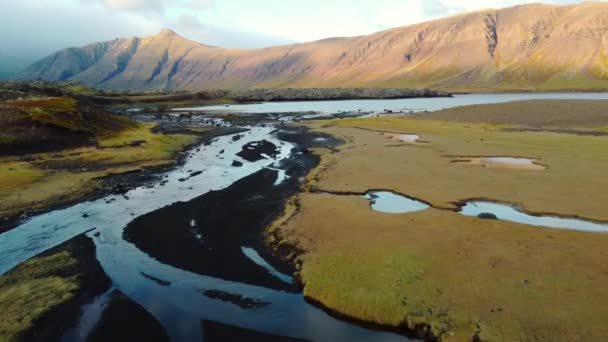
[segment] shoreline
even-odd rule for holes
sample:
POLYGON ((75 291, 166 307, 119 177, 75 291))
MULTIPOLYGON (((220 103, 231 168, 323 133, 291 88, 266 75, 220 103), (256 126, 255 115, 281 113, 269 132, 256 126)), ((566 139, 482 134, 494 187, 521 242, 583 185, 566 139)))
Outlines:
MULTIPOLYGON (((107 196, 113 194, 120 194, 125 193, 132 189, 145 185, 156 180, 161 174, 171 170, 183 164, 190 151, 199 145, 208 143, 215 138, 221 136, 244 132, 247 129, 235 128, 217 128, 207 132, 197 133, 193 142, 183 146, 180 150, 174 152, 173 160, 169 164, 154 166, 144 166, 137 169, 93 179, 101 182, 91 192, 64 202, 46 205, 42 208, 36 209, 27 209, 6 217, 0 224, 0 234, 9 231, 13 229, 23 222, 34 216, 41 215, 53 211, 67 208, 82 202, 93 201, 107 196)), ((189 125, 180 125, 186 130, 189 125)), ((158 127, 162 129, 163 125, 161 123, 158 127)), ((188 134, 195 134, 193 130, 188 134)))
MULTIPOLYGON (((31 263, 35 265, 48 258, 54 258, 62 255, 66 255, 73 260, 74 265, 63 266, 53 269, 54 265, 49 266, 49 271, 44 272, 36 278, 55 277, 69 281, 74 277, 77 281, 77 287, 69 298, 57 298, 60 302, 33 319, 29 328, 18 333, 17 340, 55 340, 77 325, 82 311, 82 307, 98 296, 104 293, 112 287, 112 281, 105 273, 96 256, 96 248, 93 240, 83 233, 33 257, 10 270, 0 277, 5 279, 10 277, 26 268, 31 263)), ((40 300, 38 297, 32 300, 40 300)), ((34 282, 38 279, 29 281, 34 282)))
MULTIPOLYGON (((467 128, 467 149, 476 141, 469 136, 478 131, 485 135, 475 143, 482 145, 494 138, 483 124, 455 124, 455 132, 439 130, 440 126, 431 120, 398 119, 371 119, 366 121, 354 119, 307 123, 310 129, 348 139, 348 144, 340 149, 341 157, 320 151, 322 162, 309 175, 308 188, 289 201, 291 207, 269 227, 274 242, 285 246, 289 241, 299 254, 295 261, 306 299, 332 315, 407 333, 431 332, 428 336, 417 335, 426 340, 460 339, 477 340, 511 336, 518 329, 510 326, 507 332, 494 331, 495 324, 512 324, 504 312, 520 312, 526 308, 527 292, 515 292, 510 300, 505 299, 514 288, 524 287, 528 291, 539 291, 550 298, 570 296, 560 284, 552 284, 554 262, 569 270, 584 261, 565 261, 560 253, 548 248, 547 244, 557 244, 559 250, 576 249, 589 266, 574 272, 571 281, 580 281, 586 272, 602 272, 590 264, 590 255, 597 255, 598 247, 605 238, 606 234, 538 227, 506 221, 491 221, 456 215, 454 208, 443 207, 442 199, 423 191, 418 184, 407 184, 410 178, 417 175, 413 169, 400 174, 389 169, 402 169, 408 165, 406 158, 389 151, 382 137, 373 135, 380 131, 416 132, 425 136, 430 142, 426 148, 409 146, 407 154, 417 168, 448 162, 441 158, 446 152, 433 146, 458 148, 450 139, 462 139, 458 130, 467 128), (474 285, 481 291, 488 286, 485 278, 497 272, 496 277, 505 277, 510 269, 502 263, 518 265, 532 241, 536 241, 535 250, 542 251, 542 256, 512 277, 522 277, 521 283, 501 285, 499 292, 491 294, 488 300, 482 302, 487 312, 476 311, 466 291, 456 289, 447 283, 458 282, 458 272, 452 273, 453 268, 464 267, 463 271, 483 280, 474 285), (328 188, 337 193, 359 195, 367 189, 387 189, 393 193, 406 194, 406 198, 425 198, 427 203, 436 203, 430 209, 419 213, 388 215, 365 210, 369 205, 363 199, 326 196, 317 192, 328 188), (440 253, 439 258, 455 258, 445 275, 436 274, 439 265, 429 266, 436 259, 434 251, 442 251, 456 241, 455 252, 440 253), (387 273, 400 273, 399 268, 383 269, 379 264, 393 259, 405 258, 401 269, 413 268, 413 274, 383 275, 387 273), (382 303, 386 297, 381 289, 360 289, 374 285, 407 297, 407 306, 399 304, 399 299, 382 303), (394 281, 403 286, 401 278, 411 276, 416 285, 407 285, 408 290, 397 291, 381 284, 394 281), (404 328, 404 322, 390 312, 394 310, 413 320, 413 328, 404 328), (479 321, 465 322, 470 312, 481 317, 479 321), (419 316, 416 312, 427 309, 437 313, 419 316), (400 178, 398 183, 385 179, 386 175, 400 178), (455 227, 462 235, 451 236, 453 230, 445 227, 455 227), (466 250, 467 244, 473 244, 474 253, 466 250), (374 166, 379 162, 392 161, 384 166, 374 166), (546 281, 550 289, 538 289, 546 281), (382 159, 382 153, 390 153, 390 157, 382 159), (357 294, 347 298, 350 290, 357 294), (472 253, 477 257, 463 257, 472 253), (360 166, 367 172, 358 172, 360 166), (359 173, 361 178, 350 177, 359 173), (441 242, 433 241, 433 235, 441 242), (356 247, 362 243, 368 247, 356 247)), ((533 217, 546 212, 552 217, 579 218, 596 222, 598 215, 570 214, 571 206, 551 208, 550 201, 540 207, 532 201, 514 201, 506 198, 499 203, 520 203, 519 208, 533 217)), ((442 172, 446 175, 470 172, 486 176, 495 174, 502 178, 508 175, 533 178, 535 174, 513 170, 491 169, 462 169, 447 164, 442 172)), ((533 133, 503 132, 499 128, 493 128, 501 138, 512 137, 518 144, 520 139, 558 139, 553 135, 537 135, 533 133)), ((547 150, 542 143, 534 155, 547 153, 548 173, 559 172, 554 155, 559 151, 547 150)), ((485 196, 461 196, 455 198, 502 198, 498 189, 484 187, 485 196)), ((588 303, 579 303, 574 307, 585 317, 598 310, 590 308, 588 303)), ((541 319, 533 314, 525 314, 526 320, 538 320, 546 324, 556 323, 551 319, 541 319)), ((505 148, 515 151, 519 145, 491 147, 499 156, 505 148)), ((578 331, 568 324, 559 330, 571 337, 578 331)), ((600 336, 602 330, 594 324, 589 336, 600 336)), ((544 308, 548 302, 535 299, 536 305, 544 308)), ((464 202, 455 200, 448 203, 456 207, 464 202)), ((534 333, 551 335, 546 329, 534 333)), ((474 155, 487 155, 480 148, 474 155)), ((588 138, 569 137, 583 142, 588 138)))
MULTIPOLYGON (((123 236, 145 253, 169 265, 197 273, 291 292, 300 290, 294 284, 286 285, 271 275, 261 276, 258 266, 252 265, 250 260, 242 256, 241 246, 253 247, 266 260, 280 271, 292 275, 295 270, 293 264, 274 254, 266 245, 264 239, 264 229, 280 215, 288 199, 300 190, 301 185, 299 179, 306 176, 318 163, 318 157, 305 151, 317 144, 314 139, 320 136, 299 126, 282 127, 278 134, 278 139, 295 145, 290 157, 282 161, 279 167, 285 171, 288 177, 280 185, 275 185, 278 172, 272 169, 265 168, 238 180, 226 188, 206 193, 186 202, 178 202, 137 218, 126 227, 123 236), (205 230, 199 233, 203 238, 198 242, 191 237, 190 217, 205 230), (174 220, 175 217, 184 217, 184 222, 174 220), (203 261, 222 260, 221 264, 203 261), (251 202, 248 198, 255 198, 255 202, 251 202)), ((326 144, 332 144, 333 139, 329 138, 326 144)))

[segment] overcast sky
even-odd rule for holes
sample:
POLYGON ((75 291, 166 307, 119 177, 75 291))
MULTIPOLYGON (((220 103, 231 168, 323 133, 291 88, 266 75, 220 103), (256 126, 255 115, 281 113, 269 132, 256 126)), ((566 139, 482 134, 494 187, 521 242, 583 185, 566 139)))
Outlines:
MULTIPOLYGON (((291 0, 0 0, 0 72, 17 69, 37 59, 64 47, 85 45, 92 42, 108 40, 118 37, 143 36, 155 34, 163 28, 170 28, 190 39, 211 45, 227 47, 257 47, 314 40, 335 36, 350 36, 366 34, 393 27, 402 26, 440 17, 486 8, 498 8, 530 2, 517 0, 291 0)), ((541 2, 559 4, 570 4, 580 2, 571 0, 554 0, 541 2)))

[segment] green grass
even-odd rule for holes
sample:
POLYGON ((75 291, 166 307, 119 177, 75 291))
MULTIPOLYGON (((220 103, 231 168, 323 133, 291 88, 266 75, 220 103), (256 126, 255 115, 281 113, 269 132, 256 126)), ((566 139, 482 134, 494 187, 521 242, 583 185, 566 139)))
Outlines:
POLYGON ((0 277, 0 326, 0 341, 15 341, 23 333, 32 328, 35 321, 51 310, 73 298, 79 287, 79 283, 76 276, 60 277, 56 275, 64 273, 75 268, 78 262, 67 252, 61 252, 56 254, 31 260, 21 265, 6 275, 0 277))

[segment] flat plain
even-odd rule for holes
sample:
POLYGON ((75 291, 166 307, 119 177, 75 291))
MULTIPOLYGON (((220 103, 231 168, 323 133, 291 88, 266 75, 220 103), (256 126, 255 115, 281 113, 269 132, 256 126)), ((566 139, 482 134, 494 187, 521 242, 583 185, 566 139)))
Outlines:
POLYGON ((607 339, 608 331, 603 323, 608 317, 608 295, 601 289, 608 279, 607 252, 608 234, 538 227, 499 220, 488 220, 464 216, 457 212, 460 203, 469 199, 482 199, 515 204, 529 213, 579 217, 608 223, 608 192, 608 181, 604 176, 608 171, 608 137, 598 134, 579 135, 572 132, 554 132, 564 127, 549 118, 569 118, 569 129, 599 132, 605 131, 607 116, 596 102, 576 102, 563 107, 558 103, 543 103, 481 106, 475 110, 457 109, 413 117, 389 117, 319 121, 308 124, 314 130, 335 135, 347 142, 336 151, 316 150, 322 157, 321 165, 309 175, 304 192, 290 200, 284 215, 267 231, 271 244, 296 246, 305 252, 297 259, 302 267, 300 274, 306 297, 331 310, 358 320, 417 331, 419 335, 442 340, 545 340, 558 341, 607 339), (361 196, 370 189, 390 190, 429 203, 433 208, 409 214, 385 214, 371 210, 368 201, 361 196), (532 158, 547 168, 541 170, 495 168, 455 163, 460 157, 503 156, 532 158), (384 132, 416 134, 421 137, 417 144, 399 143, 385 137, 384 132), (534 117, 539 107, 556 106, 569 109, 555 116, 534 117))

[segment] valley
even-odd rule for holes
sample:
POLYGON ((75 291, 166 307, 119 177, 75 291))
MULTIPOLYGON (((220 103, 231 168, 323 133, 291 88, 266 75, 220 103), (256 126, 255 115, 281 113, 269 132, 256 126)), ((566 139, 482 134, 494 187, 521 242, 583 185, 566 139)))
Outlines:
POLYGON ((0 81, 0 342, 163 341, 391 342, 608 341, 608 193, 608 2, 545 1, 534 3, 503 1, 311 1, 306 2, 207 0, 160 1, 0 1, 1 76, 13 78, 0 81), (13 68, 37 60, 21 71, 13 68))

